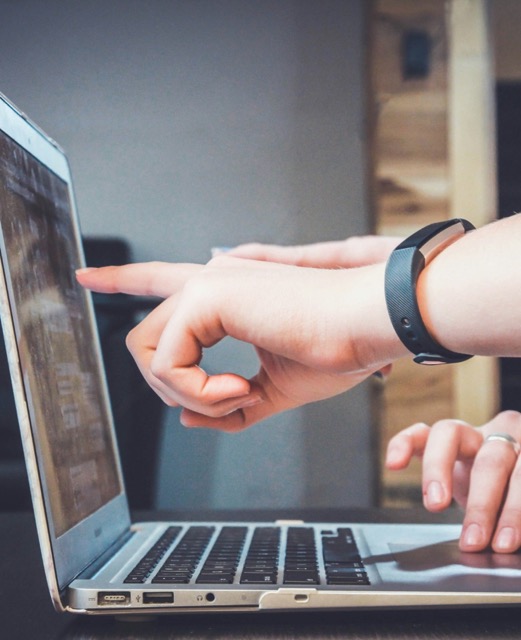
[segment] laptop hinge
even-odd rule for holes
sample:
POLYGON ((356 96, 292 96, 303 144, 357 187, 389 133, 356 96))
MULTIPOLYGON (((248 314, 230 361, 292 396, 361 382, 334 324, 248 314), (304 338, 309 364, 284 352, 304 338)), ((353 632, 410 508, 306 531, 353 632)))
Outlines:
POLYGON ((109 547, 96 559, 80 572, 76 577, 76 579, 80 577, 83 579, 91 579, 108 561, 112 559, 119 550, 128 543, 131 538, 135 535, 134 531, 128 529, 109 547))

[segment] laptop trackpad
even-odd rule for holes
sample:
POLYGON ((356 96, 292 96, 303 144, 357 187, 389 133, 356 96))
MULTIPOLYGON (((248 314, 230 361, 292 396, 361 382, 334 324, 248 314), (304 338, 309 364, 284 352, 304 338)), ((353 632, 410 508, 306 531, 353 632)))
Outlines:
POLYGON ((423 546, 414 546, 405 544, 389 543, 392 555, 400 570, 408 572, 426 571, 446 568, 450 566, 454 567, 483 570, 503 568, 521 570, 521 554, 496 554, 491 552, 467 553, 460 551, 457 540, 450 540, 423 546))

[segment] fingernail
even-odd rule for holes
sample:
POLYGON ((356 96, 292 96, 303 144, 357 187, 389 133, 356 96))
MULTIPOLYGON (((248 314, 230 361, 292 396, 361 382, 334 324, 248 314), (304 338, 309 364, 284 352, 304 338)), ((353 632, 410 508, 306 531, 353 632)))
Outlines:
POLYGON ((264 398, 261 396, 252 396, 247 400, 240 405, 239 408, 243 409, 244 408, 248 408, 259 404, 263 402, 264 398))
POLYGON ((249 408, 259 404, 265 400, 260 396, 251 396, 251 397, 243 401, 239 404, 228 411, 225 415, 229 415, 239 410, 249 408))
POLYGON ((463 541, 468 546, 477 546, 482 544, 484 539, 482 530, 480 526, 476 523, 472 523, 465 529, 463 541))
POLYGON ((516 547, 516 535, 515 531, 513 527, 503 527, 500 531, 495 540, 494 545, 495 549, 505 551, 510 551, 516 547))
POLYGON ((396 449, 389 449, 386 456, 386 465, 394 465, 402 461, 402 454, 400 450, 395 448, 396 449))
POLYGON ((436 481, 431 481, 427 488, 427 501, 430 506, 438 505, 444 502, 445 498, 445 493, 443 487, 440 482, 436 481))

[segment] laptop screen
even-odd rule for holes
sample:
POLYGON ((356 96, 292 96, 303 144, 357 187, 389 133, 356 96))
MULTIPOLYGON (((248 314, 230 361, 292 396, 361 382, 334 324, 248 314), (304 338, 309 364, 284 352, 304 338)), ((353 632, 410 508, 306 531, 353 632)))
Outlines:
POLYGON ((76 282, 74 271, 81 263, 71 212, 70 192, 67 184, 4 133, 0 131, 0 222, 2 229, 5 270, 11 301, 18 352, 26 393, 27 406, 35 436, 36 450, 42 475, 45 500, 51 513, 55 537, 59 537, 122 492, 111 432, 110 416, 105 402, 98 355, 87 295, 76 282))

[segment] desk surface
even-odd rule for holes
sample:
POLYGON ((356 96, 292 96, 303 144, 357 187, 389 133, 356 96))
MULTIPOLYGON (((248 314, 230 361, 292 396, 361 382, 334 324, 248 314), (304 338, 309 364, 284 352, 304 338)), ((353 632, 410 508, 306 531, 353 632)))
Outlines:
MULTIPOLYGON (((509 609, 495 608, 476 610, 351 612, 312 612, 286 613, 186 615, 162 617, 145 622, 121 622, 109 617, 95 618, 58 614, 54 612, 48 594, 42 569, 32 514, 2 513, 0 517, 0 542, 2 551, 0 555, 0 595, 1 637, 19 640, 53 640, 124 639, 141 638, 190 640, 205 639, 271 639, 322 638, 332 640, 339 638, 374 640, 422 639, 432 638, 438 640, 506 639, 521 638, 521 610, 514 608, 509 609)), ((349 511, 342 520, 389 521, 417 521, 420 518, 399 512, 371 512, 349 511)), ((327 519, 327 514, 313 514, 325 520, 337 520, 339 513, 327 519)), ((259 519, 268 518, 267 514, 259 514, 259 519)), ((168 514, 178 519, 181 514, 168 514)), ((419 515, 424 521, 427 516, 419 515)))

